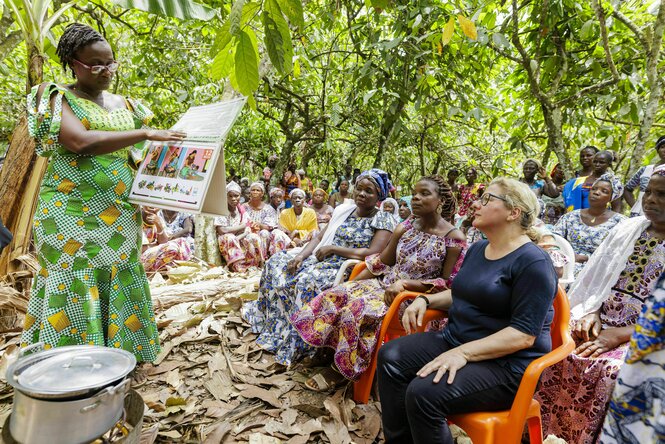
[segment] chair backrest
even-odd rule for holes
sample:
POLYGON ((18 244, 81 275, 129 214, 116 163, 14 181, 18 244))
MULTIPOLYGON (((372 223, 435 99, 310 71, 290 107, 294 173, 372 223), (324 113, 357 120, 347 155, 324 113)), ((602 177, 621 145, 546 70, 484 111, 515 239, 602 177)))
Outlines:
MULTIPOLYGON (((334 281, 333 286, 336 286, 343 283, 345 275, 347 271, 349 266, 354 266, 360 263, 365 263, 358 260, 352 259, 348 259, 342 263, 342 265, 338 271, 334 281)), ((352 275, 349 280, 352 280, 356 275, 352 275)))
POLYGON ((552 345, 552 350, 562 345, 568 339, 572 339, 569 328, 570 316, 570 307, 567 295, 563 288, 559 285, 553 304, 554 312, 554 316, 550 328, 550 333, 552 345))
POLYGON ((575 266, 575 253, 572 246, 566 239, 559 235, 552 233, 554 239, 556 244, 559 248, 562 254, 567 258, 567 262, 563 268, 563 275, 559 282, 563 285, 568 285, 573 283, 575 278, 574 276, 575 266))

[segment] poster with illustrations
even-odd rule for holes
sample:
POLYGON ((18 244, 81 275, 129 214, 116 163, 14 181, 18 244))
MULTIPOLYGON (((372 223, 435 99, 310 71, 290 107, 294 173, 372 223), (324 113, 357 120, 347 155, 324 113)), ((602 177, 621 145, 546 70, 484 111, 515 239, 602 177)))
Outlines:
POLYGON ((190 108, 173 128, 188 133, 185 141, 176 143, 158 142, 150 142, 147 148, 146 156, 139 168, 131 190, 130 201, 136 204, 209 215, 227 215, 227 211, 223 143, 247 99, 243 98, 215 104, 190 108))

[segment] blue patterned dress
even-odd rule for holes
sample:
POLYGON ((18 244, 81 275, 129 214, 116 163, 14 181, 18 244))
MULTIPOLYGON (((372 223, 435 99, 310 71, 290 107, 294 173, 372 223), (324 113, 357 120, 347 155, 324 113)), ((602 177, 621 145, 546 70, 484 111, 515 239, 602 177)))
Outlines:
MULTIPOLYGON (((565 238, 572 245, 575 254, 585 255, 589 258, 607 236, 614 226, 627 218, 617 212, 605 222, 595 226, 586 225, 582 220, 580 214, 581 210, 574 210, 574 211, 564 214, 558 221, 551 231, 565 238)), ((584 267, 586 263, 575 262, 575 277, 584 267)))
MULTIPOLYGON (((332 286, 336 275, 346 258, 335 255, 326 258, 320 263, 313 254, 305 260, 295 274, 287 274, 287 263, 297 255, 291 251, 283 251, 274 255, 267 261, 261 277, 258 300, 246 303, 242 311, 243 318, 251 324, 252 331, 259 334, 256 341, 258 345, 276 355, 276 361, 285 366, 296 360, 314 353, 315 349, 304 342, 289 321, 290 316, 324 290, 332 286)), ((394 231, 395 223, 390 214, 378 211, 373 217, 358 217, 352 214, 338 227, 332 244, 345 248, 368 248, 376 231, 381 230, 394 231)))

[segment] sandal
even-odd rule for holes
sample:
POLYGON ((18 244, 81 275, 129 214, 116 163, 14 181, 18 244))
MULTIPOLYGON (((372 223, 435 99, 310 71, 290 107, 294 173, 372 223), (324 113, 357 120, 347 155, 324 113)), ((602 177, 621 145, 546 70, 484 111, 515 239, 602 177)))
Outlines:
POLYGON ((333 368, 331 367, 327 367, 304 382, 305 387, 313 391, 322 392, 331 391, 348 383, 347 379, 333 368))

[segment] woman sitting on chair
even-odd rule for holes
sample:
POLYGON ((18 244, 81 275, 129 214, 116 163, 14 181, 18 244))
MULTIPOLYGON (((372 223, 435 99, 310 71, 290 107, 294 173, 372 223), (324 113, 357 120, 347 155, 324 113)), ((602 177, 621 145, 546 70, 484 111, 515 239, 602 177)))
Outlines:
POLYGON ((449 311, 449 321, 444 330, 409 335, 386 343, 379 351, 377 370, 384 433, 387 444, 430 443, 454 443, 446 418, 450 415, 489 410, 503 410, 511 406, 525 370, 530 362, 551 350, 549 328, 554 315, 552 306, 557 290, 557 278, 549 256, 533 242, 537 236, 533 228, 538 209, 537 199, 528 186, 513 179, 499 178, 491 183, 481 198, 471 205, 475 215, 473 225, 484 232, 488 240, 480 240, 470 247, 450 290, 429 296, 420 296, 405 310, 402 321, 407 332, 413 332, 421 323, 427 307, 449 311))
POLYGON ((289 198, 293 206, 282 211, 279 216, 279 229, 285 233, 291 240, 291 244, 286 248, 293 247, 300 247, 305 243, 311 233, 318 229, 316 212, 313 209, 304 207, 306 196, 304 191, 298 187, 290 191, 289 198))
POLYGON ((589 208, 577 210, 564 214, 553 228, 552 232, 566 239, 571 245, 575 253, 575 275, 579 274, 590 257, 613 228, 627 217, 611 210, 608 206, 611 202, 621 198, 623 194, 623 187, 619 179, 610 173, 606 173, 593 183, 588 198, 589 208))
POLYGON ((645 301, 654 287, 665 266, 665 165, 655 168, 642 200, 644 215, 625 220, 616 225, 591 257, 571 288, 569 294, 573 324, 573 334, 578 346, 568 358, 543 372, 540 387, 536 394, 541 406, 544 434, 554 434, 570 443, 595 443, 600 431, 611 394, 628 348, 628 342, 645 301))
POLYGON ((406 221, 398 226, 386 249, 365 259, 367 267, 356 279, 325 291, 317 296, 291 317, 291 323, 305 342, 316 347, 329 347, 334 349, 334 367, 330 367, 321 372, 319 378, 313 377, 305 383, 308 387, 315 390, 323 390, 347 379, 356 380, 367 369, 377 343, 382 320, 395 296, 405 290, 434 293, 447 289, 459 269, 466 249, 466 243, 463 233, 446 220, 455 216, 456 202, 450 187, 440 176, 426 176, 416 184, 412 204, 417 219, 406 221))
POLYGON ((369 255, 381 252, 387 246, 395 226, 392 217, 376 208, 377 201, 386 197, 390 187, 385 171, 372 170, 359 175, 354 192, 355 204, 343 204, 336 208, 332 219, 325 229, 302 249, 289 250, 276 254, 268 260, 261 276, 258 299, 245 304, 242 311, 243 318, 248 321, 254 333, 259 333, 256 344, 275 354, 277 363, 288 365, 297 358, 308 356, 313 349, 303 342, 289 321, 290 316, 322 291, 332 286, 336 275, 346 259, 363 259, 369 255))

